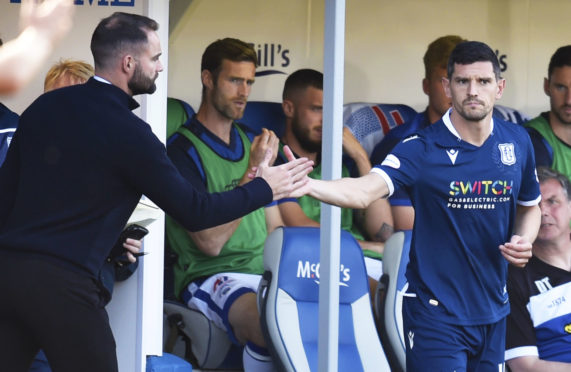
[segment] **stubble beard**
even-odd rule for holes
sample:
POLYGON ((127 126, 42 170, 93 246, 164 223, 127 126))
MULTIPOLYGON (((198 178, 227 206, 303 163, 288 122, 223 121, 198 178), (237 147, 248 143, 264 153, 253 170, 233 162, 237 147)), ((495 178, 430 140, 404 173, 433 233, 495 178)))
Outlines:
POLYGON ((297 120, 292 121, 292 131, 298 142, 303 149, 308 152, 312 153, 316 153, 321 151, 322 145, 322 141, 316 142, 309 139, 309 133, 310 129, 303 128, 299 125, 297 120))
POLYGON ((156 86, 155 81, 158 77, 158 73, 154 78, 150 78, 144 75, 141 69, 137 66, 132 77, 128 83, 128 87, 131 91, 133 95, 146 94, 153 94, 156 90, 156 86))
POLYGON ((478 122, 482 120, 490 113, 491 109, 488 110, 486 106, 482 102, 478 100, 477 102, 481 104, 482 108, 478 110, 466 110, 465 108, 466 106, 464 102, 463 103, 460 110, 458 110, 458 112, 465 120, 474 122, 478 122))
POLYGON ((234 108, 231 99, 225 101, 219 98, 217 91, 214 91, 212 95, 212 100, 211 98, 212 105, 219 114, 228 119, 234 121, 241 119, 243 117, 246 105, 243 109, 238 109, 234 108))
POLYGON ((558 109, 552 106, 551 108, 551 112, 555 115, 559 122, 566 126, 571 125, 571 115, 567 115, 567 119, 564 115, 563 111, 570 106, 566 105, 563 105, 558 109))

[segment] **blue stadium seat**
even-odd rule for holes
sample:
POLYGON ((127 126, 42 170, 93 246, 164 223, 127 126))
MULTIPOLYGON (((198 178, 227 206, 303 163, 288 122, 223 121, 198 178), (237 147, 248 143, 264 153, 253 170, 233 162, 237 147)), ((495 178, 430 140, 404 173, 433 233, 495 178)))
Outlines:
POLYGON ((519 111, 505 106, 499 105, 495 105, 493 111, 493 116, 502 119, 502 120, 512 122, 520 125, 528 121, 530 118, 523 113, 519 111))
MULTIPOLYGON (((319 251, 320 229, 312 227, 277 228, 267 239, 264 250, 264 264, 265 272, 258 291, 258 301, 260 309, 262 328, 275 365, 281 371, 317 371, 319 274, 319 251)), ((340 269, 338 371, 389 371, 389 367, 376 331, 372 314, 367 277, 361 248, 356 241, 349 233, 341 231, 340 269)))
POLYGON ((402 317, 402 305, 403 295, 409 287, 405 275, 406 269, 409 259, 410 244, 412 232, 408 230, 394 233, 386 242, 383 257, 383 274, 380 279, 375 295, 374 306, 378 329, 392 372, 405 371, 406 361, 402 317))
POLYGON ((189 363, 182 359, 172 354, 165 353, 161 356, 148 356, 146 366, 146 372, 192 372, 192 367, 189 363))
POLYGON ((366 151, 369 158, 377 142, 378 144, 387 132, 391 129, 406 122, 411 120, 418 113, 412 108, 403 104, 385 104, 363 103, 349 103, 344 105, 343 112, 343 120, 344 126, 348 127, 366 151))
POLYGON ((262 128, 272 129, 280 139, 285 129, 285 115, 284 115, 281 103, 256 101, 249 101, 246 106, 243 117, 237 121, 246 125, 254 130, 258 134, 260 133, 262 128))

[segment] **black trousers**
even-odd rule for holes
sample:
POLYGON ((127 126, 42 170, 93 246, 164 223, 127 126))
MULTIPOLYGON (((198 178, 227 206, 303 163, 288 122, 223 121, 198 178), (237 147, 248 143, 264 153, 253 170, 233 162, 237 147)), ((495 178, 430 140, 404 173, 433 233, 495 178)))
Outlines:
POLYGON ((8 256, 2 255, 0 259, 0 294, 2 301, 0 308, 0 364, 3 370, 15 372, 27 372, 34 357, 40 348, 43 349, 54 372, 90 371, 97 372, 113 372, 118 370, 115 343, 104 306, 104 301, 95 280, 41 259, 8 256))

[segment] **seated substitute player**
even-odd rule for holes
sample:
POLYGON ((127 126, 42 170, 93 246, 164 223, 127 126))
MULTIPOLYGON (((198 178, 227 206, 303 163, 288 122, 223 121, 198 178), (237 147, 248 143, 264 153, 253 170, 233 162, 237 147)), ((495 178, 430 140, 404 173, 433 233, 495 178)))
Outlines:
MULTIPOLYGON (((167 217, 167 241, 170 248, 179 256, 174 266, 175 284, 175 293, 190 307, 200 311, 226 331, 234 343, 244 345, 243 363, 246 371, 259 371, 273 368, 261 330, 256 300, 256 291, 263 272, 263 248, 267 236, 274 228, 283 224, 276 203, 225 224, 204 230, 189 232, 172 219, 167 217)), ((232 189, 249 181, 248 173, 264 156, 268 148, 273 150, 272 163, 277 155, 279 140, 273 132, 265 129, 255 138, 250 130, 234 121, 242 117, 255 77, 257 58, 254 49, 246 43, 237 39, 225 38, 211 43, 202 55, 201 78, 203 86, 202 101, 198 111, 168 141, 168 155, 184 177, 200 191, 217 192, 232 189)))
POLYGON ((540 222, 539 191, 530 139, 522 127, 491 118, 494 104, 502 95, 506 81, 500 77, 499 63, 493 50, 483 43, 472 41, 458 44, 450 55, 444 86, 446 93, 452 100, 452 107, 441 120, 399 143, 382 163, 365 176, 329 181, 309 179, 305 190, 318 199, 341 207, 364 208, 377 199, 392 194, 396 188, 404 187, 408 189, 416 213, 409 262, 406 273, 409 285, 403 301, 403 324, 406 348, 406 368, 411 371, 494 371, 503 370, 505 343, 505 318, 509 312, 506 284, 508 263, 523 267, 531 255, 531 243, 536 237, 540 222))
MULTIPOLYGON (((423 60, 426 75, 422 81, 423 92, 428 96, 428 105, 424 111, 416 115, 413 120, 393 128, 387 134, 375 147, 371 156, 371 164, 380 164, 391 151, 401 140, 426 127, 440 120, 451 106, 451 100, 445 93, 442 81, 446 76, 446 69, 449 56, 456 45, 466 40, 456 35, 448 35, 439 38, 430 43, 424 55, 423 60)), ((405 189, 401 188, 394 193, 389 199, 395 230, 409 230, 413 228, 414 212, 410 198, 405 189)))
MULTIPOLYGON (((308 176, 312 178, 321 179, 321 156, 323 115, 322 111, 323 101, 323 73, 312 69, 302 69, 294 72, 286 80, 283 92, 283 109, 286 119, 286 126, 281 142, 289 147, 296 155, 306 157, 314 161, 315 165, 314 169, 308 176)), ((389 206, 386 200, 380 199, 364 210, 357 210, 357 215, 361 221, 367 236, 371 238, 368 242, 354 218, 352 209, 341 209, 341 227, 345 230, 350 231, 359 242, 366 257, 367 270, 370 277, 378 280, 382 274, 382 264, 381 260, 385 242, 392 233, 392 219, 389 206)), ((289 226, 320 226, 320 220, 321 202, 309 196, 304 196, 297 199, 282 199, 278 203, 284 222, 289 226)), ((342 172, 342 176, 349 176, 349 169, 347 164, 352 161, 351 167, 356 169, 358 175, 366 175, 372 168, 366 152, 352 134, 348 128, 344 128, 343 137, 344 162, 342 172)), ((287 161, 282 151, 279 161, 283 162, 287 161)))
POLYGON ((569 179, 563 174, 546 167, 538 167, 538 176, 542 198, 540 205, 542 214, 541 225, 537 238, 533 244, 533 255, 526 267, 522 268, 508 267, 508 289, 511 311, 507 318, 506 352, 505 357, 512 372, 527 371, 571 371, 571 227, 571 188, 569 179))
POLYGON ((548 70, 548 77, 544 79, 544 91, 550 100, 551 110, 543 113, 524 124, 528 130, 534 146, 536 162, 537 166, 547 166, 557 170, 571 179, 571 45, 559 47, 550 60, 548 70))

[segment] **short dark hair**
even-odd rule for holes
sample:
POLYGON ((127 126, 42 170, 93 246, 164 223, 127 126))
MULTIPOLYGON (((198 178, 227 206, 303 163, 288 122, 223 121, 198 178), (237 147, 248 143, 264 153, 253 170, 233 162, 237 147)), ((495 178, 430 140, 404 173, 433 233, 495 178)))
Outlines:
POLYGON ((291 99, 292 96, 301 90, 306 90, 309 86, 323 91, 323 73, 312 69, 301 69, 296 71, 289 75, 285 82, 282 97, 284 99, 291 99))
POLYGON ((92 36, 91 43, 91 49, 94 59, 95 68, 108 68, 111 61, 121 56, 122 52, 127 51, 133 52, 133 48, 148 42, 147 32, 152 31, 157 31, 159 26, 157 22, 147 17, 139 15, 120 12, 116 12, 100 21, 92 36))
POLYGON ((452 76, 454 71, 454 65, 457 64, 466 65, 478 62, 491 62, 496 80, 501 80, 501 72, 499 62, 495 53, 488 45, 482 42, 474 41, 467 41, 459 44, 454 48, 449 58, 447 68, 447 73, 449 80, 452 76))
POLYGON ((425 70, 425 78, 430 79, 432 72, 437 68, 447 68, 447 63, 450 55, 455 46, 467 40, 457 35, 447 35, 438 38, 430 43, 424 55, 423 59, 425 70))
POLYGON ((0 39, 0 46, 4 45, 3 44, 3 42, 1 38, 0 39))
POLYGON ((557 68, 567 66, 571 66, 571 45, 566 45, 558 48, 551 58, 549 63, 548 70, 548 79, 550 79, 554 69, 557 68))
POLYGON ((551 168, 545 166, 537 167, 537 173, 538 179, 540 184, 552 179, 556 181, 560 184, 564 191, 567 200, 570 200, 571 192, 571 184, 569 178, 563 174, 551 168))
POLYGON ((224 59, 234 62, 251 62, 257 67, 258 62, 256 53, 252 46, 252 45, 238 39, 232 38, 225 38, 223 39, 219 39, 207 46, 202 56, 201 65, 201 71, 207 70, 211 72, 216 82, 222 63, 224 59))

